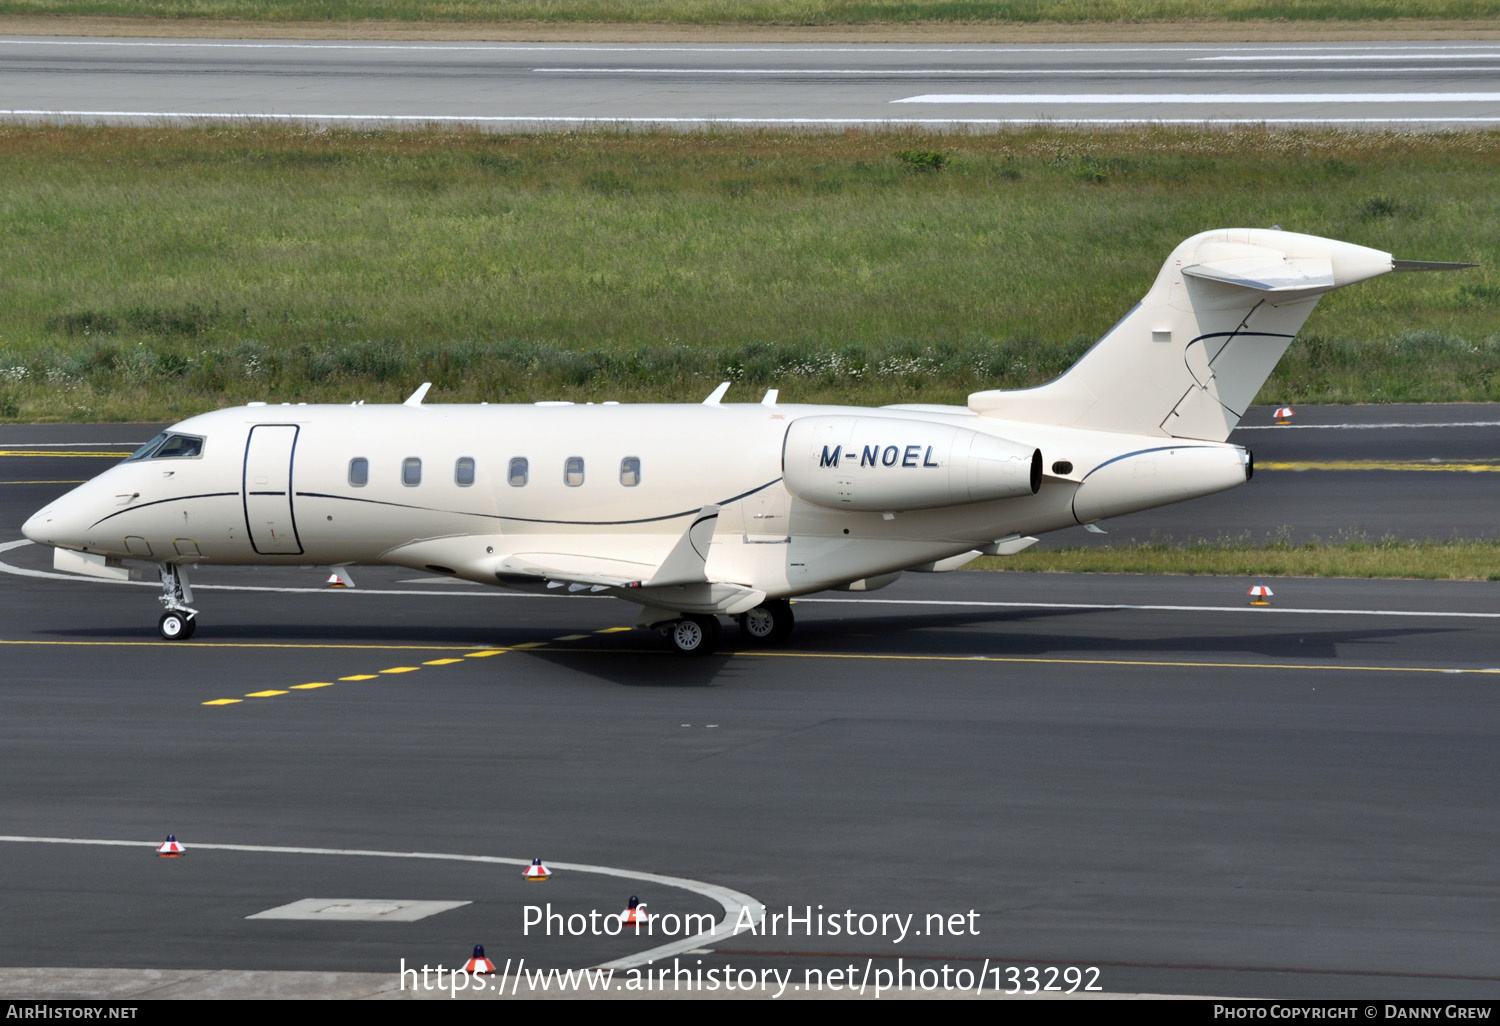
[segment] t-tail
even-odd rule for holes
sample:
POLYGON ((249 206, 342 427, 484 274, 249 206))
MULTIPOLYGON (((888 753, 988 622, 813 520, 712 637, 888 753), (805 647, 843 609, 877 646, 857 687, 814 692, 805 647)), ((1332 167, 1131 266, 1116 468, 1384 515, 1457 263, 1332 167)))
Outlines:
POLYGON ((1226 440, 1323 294, 1395 270, 1449 270, 1476 265, 1394 260, 1389 253, 1344 242, 1272 229, 1227 229, 1201 233, 1180 244, 1168 258, 1148 294, 1065 374, 1044 386, 1023 390, 975 392, 968 406, 979 414, 1089 429, 1216 441, 1226 440))

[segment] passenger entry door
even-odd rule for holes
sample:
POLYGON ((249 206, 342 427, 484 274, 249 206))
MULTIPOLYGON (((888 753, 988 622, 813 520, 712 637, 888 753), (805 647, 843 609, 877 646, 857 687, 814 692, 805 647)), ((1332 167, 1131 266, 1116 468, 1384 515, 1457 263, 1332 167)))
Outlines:
POLYGON ((303 550, 297 535, 292 504, 292 467, 299 428, 295 425, 257 425, 250 430, 245 457, 242 489, 247 528, 252 547, 259 554, 301 554, 303 550))

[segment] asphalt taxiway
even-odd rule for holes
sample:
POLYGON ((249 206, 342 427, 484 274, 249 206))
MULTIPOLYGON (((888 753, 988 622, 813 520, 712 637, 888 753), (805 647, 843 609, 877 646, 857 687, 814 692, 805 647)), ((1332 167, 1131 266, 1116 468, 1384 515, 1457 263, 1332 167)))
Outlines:
POLYGON ((457 124, 496 130, 571 129, 583 125, 770 125, 831 128, 910 125, 980 131, 1039 124, 1325 125, 1350 128, 1487 129, 1500 122, 1500 93, 1493 88, 1500 47, 1486 40, 1273 43, 1099 44, 639 44, 0 37, 0 73, 5 119, 149 122, 281 120, 335 124, 457 124))
MULTIPOLYGON (((991 574, 912 575, 875 595, 816 595, 798 603, 795 642, 782 650, 743 649, 729 629, 721 653, 696 661, 673 656, 614 599, 522 596, 386 570, 354 570, 355 590, 326 589, 317 570, 203 570, 196 579, 204 623, 190 643, 159 641, 153 588, 55 576, 36 545, 3 550, 0 709, 0 905, 0 994, 59 993, 49 966, 136 970, 138 993, 161 975, 233 970, 267 994, 303 973, 362 973, 394 983, 400 964, 460 964, 474 944, 535 969, 630 963, 672 937, 541 936, 525 927, 528 904, 570 913, 617 912, 636 893, 656 912, 724 918, 733 894, 810 924, 710 936, 653 960, 652 968, 807 971, 1096 967, 1104 991, 1249 996, 1492 998, 1500 994, 1500 825, 1496 825, 1500 591, 1490 582, 1279 580, 1271 608, 1250 608, 1242 579, 991 574), (373 911, 376 921, 247 918, 306 898, 373 911), (413 922, 392 921, 383 910, 414 900, 468 902, 413 922), (522 882, 519 863, 535 856, 570 868, 540 886, 522 882), (190 847, 185 859, 157 859, 152 849, 170 831, 190 847)), ((93 456, 61 456, 153 428, 4 428, 0 448, 53 455, 0 457, 0 545, 18 539, 17 524, 61 489, 93 456)), ((1427 459, 1420 431, 1367 428, 1324 432, 1339 438, 1383 434, 1404 459, 1427 459)), ((1368 470, 1398 484, 1440 476, 1487 488, 1490 474, 1368 470)), ((1446 409, 1449 424, 1500 421, 1486 410, 1446 409)), ((1314 483, 1332 470, 1284 475, 1314 483)), ((86 985, 120 994, 120 979, 86 985)))

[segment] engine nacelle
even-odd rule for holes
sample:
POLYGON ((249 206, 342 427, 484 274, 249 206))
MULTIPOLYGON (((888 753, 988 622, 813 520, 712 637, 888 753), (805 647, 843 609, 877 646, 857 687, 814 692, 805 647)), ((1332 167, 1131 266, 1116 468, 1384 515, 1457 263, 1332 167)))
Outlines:
POLYGON ((1043 457, 1037 448, 959 427, 927 421, 877 417, 832 415, 801 418, 789 425, 783 451, 784 482, 790 493, 806 502, 833 509, 884 512, 897 512, 1032 495, 1040 489, 1043 457))
POLYGON ((1080 524, 1215 493, 1245 483, 1254 469, 1248 450, 1229 444, 1195 444, 1191 442, 1178 442, 1172 445, 1141 450, 1107 461, 1086 475, 1074 497, 1074 515, 1080 524))

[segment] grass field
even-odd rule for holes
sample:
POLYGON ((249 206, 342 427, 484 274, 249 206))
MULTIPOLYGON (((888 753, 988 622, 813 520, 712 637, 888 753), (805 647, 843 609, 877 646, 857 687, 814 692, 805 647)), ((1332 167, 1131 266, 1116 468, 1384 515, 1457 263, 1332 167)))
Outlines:
POLYGON ((373 133, 245 126, 191 129, 2 127, 0 140, 0 418, 29 420, 166 419, 238 401, 394 400, 432 379, 435 401, 570 399, 696 400, 723 379, 746 401, 775 386, 789 402, 961 402, 971 389, 1033 385, 1058 374, 1138 299, 1175 243, 1206 227, 1275 225, 1392 250, 1399 257, 1482 262, 1479 269, 1440 275, 1394 275, 1327 297, 1261 396, 1271 402, 1495 400, 1500 386, 1500 133, 1429 136, 1251 131, 1086 133, 1042 129, 994 136, 604 132, 541 136, 432 131, 373 133))
POLYGON ((1123 24, 1201 20, 1244 21, 1326 21, 1493 19, 1500 16, 1498 0, 0 0, 0 15, 95 16, 176 20, 234 20, 256 22, 358 22, 363 21, 493 23, 639 23, 673 25, 752 25, 847 26, 920 23, 993 24, 1041 22, 1123 24))

